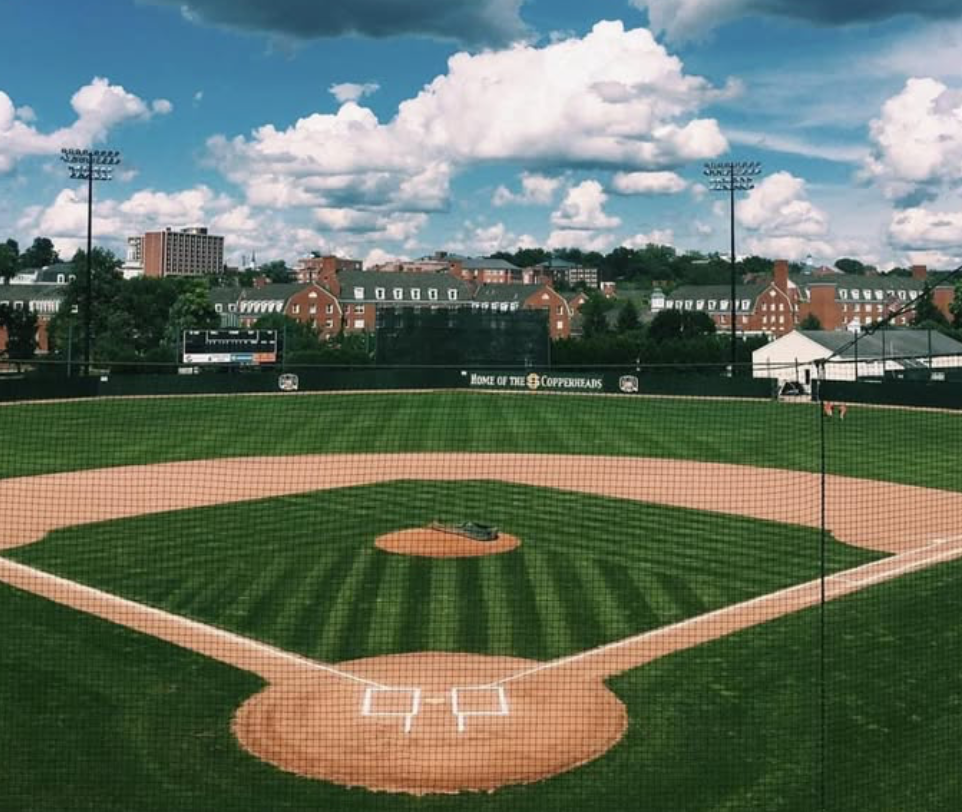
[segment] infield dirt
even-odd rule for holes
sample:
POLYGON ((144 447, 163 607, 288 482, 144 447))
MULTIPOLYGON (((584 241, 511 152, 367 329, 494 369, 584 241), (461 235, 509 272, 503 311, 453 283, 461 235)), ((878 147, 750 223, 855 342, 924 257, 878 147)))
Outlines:
MULTIPOLYGON (((354 786, 418 794, 481 790, 548 777, 597 757, 618 741, 628 724, 624 707, 604 685, 604 679, 657 658, 900 575, 962 556, 958 519, 962 514, 962 494, 833 476, 827 478, 826 523, 835 537, 847 543, 898 555, 829 578, 800 585, 549 663, 459 654, 408 654, 366 659, 329 666, 254 641, 0 559, 0 580, 66 605, 103 617, 257 674, 271 684, 239 709, 234 728, 240 742, 258 757, 292 773, 354 786), (422 689, 425 702, 406 734, 399 717, 361 714, 366 690, 385 681, 422 689), (468 717, 465 730, 459 733, 450 692, 451 687, 504 687, 509 713, 468 717)), ((6 517, 0 549, 31 543, 56 528, 150 513, 400 479, 443 480, 487 479, 720 512, 813 527, 820 526, 820 478, 810 473, 662 459, 465 454, 402 454, 225 459, 94 470, 0 481, 0 515, 6 517)))

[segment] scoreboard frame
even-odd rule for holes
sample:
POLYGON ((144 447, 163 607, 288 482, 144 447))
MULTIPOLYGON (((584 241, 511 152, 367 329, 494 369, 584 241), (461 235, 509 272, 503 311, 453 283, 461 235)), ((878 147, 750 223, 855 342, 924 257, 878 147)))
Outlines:
POLYGON ((277 330, 204 329, 202 330, 184 330, 182 335, 181 360, 183 364, 200 365, 208 364, 221 365, 250 365, 275 364, 278 360, 277 330))

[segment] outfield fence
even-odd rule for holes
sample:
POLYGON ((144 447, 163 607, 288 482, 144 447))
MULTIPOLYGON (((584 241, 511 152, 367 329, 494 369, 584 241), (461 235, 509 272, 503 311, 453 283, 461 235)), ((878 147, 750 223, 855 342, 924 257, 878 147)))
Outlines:
POLYGON ((814 397, 779 398, 774 382, 720 371, 511 367, 312 368, 130 376, 107 364, 91 378, 45 372, 0 380, 0 795, 3 812, 50 810, 237 812, 352 810, 613 810, 791 812, 955 812, 962 808, 962 632, 962 416, 956 411, 859 404, 859 383, 823 382, 814 397))

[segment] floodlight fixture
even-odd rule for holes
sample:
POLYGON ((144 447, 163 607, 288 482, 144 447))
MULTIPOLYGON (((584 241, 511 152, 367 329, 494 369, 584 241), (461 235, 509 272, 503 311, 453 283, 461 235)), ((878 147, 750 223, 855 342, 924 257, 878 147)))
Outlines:
POLYGON ((761 161, 731 161, 723 162, 713 161, 704 164, 704 172, 709 190, 717 192, 728 192, 730 199, 730 232, 731 242, 730 265, 731 269, 730 290, 731 370, 734 376, 736 360, 737 307, 736 302, 736 258, 735 235, 735 191, 749 191, 755 188, 755 179, 762 174, 761 161))
POLYGON ((84 321, 83 370, 84 374, 89 374, 91 357, 92 331, 92 311, 93 307, 91 254, 92 250, 93 182, 105 182, 113 180, 113 168, 121 163, 121 154, 118 150, 106 149, 94 149, 63 148, 61 152, 61 159, 67 166, 71 179, 87 181, 88 192, 87 199, 87 236, 84 321))

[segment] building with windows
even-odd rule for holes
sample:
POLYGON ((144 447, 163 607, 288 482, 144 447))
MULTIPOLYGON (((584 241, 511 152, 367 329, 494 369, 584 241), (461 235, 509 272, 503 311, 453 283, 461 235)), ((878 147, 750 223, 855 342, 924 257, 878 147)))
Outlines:
MULTIPOLYGON (((904 308, 892 321, 893 326, 907 326, 915 316, 913 304, 923 291, 928 280, 926 266, 913 266, 911 278, 888 275, 812 274, 790 275, 788 261, 780 260, 775 263, 774 276, 771 281, 736 285, 736 331, 741 334, 763 334, 777 337, 790 333, 810 315, 816 317, 825 331, 843 330, 856 331, 889 317, 904 308)), ((710 315, 720 331, 729 332, 731 315, 731 287, 724 285, 681 286, 666 295, 659 287, 652 292, 651 307, 653 315, 666 308, 704 312, 710 315)), ((955 290, 952 286, 935 284, 932 301, 948 317, 955 290)))
POLYGON ((384 307, 462 307, 471 305, 472 289, 466 282, 449 273, 409 273, 366 271, 344 271, 328 280, 327 287, 340 301, 344 314, 346 332, 373 332, 376 326, 377 310, 384 307))
POLYGON ((522 277, 522 269, 512 263, 502 259, 490 258, 468 258, 455 261, 452 271, 457 274, 463 279, 477 285, 494 284, 508 284, 520 282, 522 277))
MULTIPOLYGON (((169 228, 163 231, 149 232, 143 235, 141 245, 141 254, 144 275, 150 277, 183 276, 208 276, 222 273, 224 268, 224 237, 209 234, 207 228, 198 227, 175 231, 169 228)), ((136 248, 130 244, 132 239, 128 241, 128 248, 136 248)))
POLYGON ((320 257, 309 257, 298 260, 294 272, 297 282, 302 283, 318 282, 323 283, 332 276, 343 271, 362 271, 363 265, 361 261, 329 255, 320 257))
POLYGON ((516 310, 547 310, 550 335, 552 339, 567 338, 571 335, 572 311, 568 301, 548 284, 527 285, 523 284, 497 284, 481 286, 476 292, 472 306, 481 310, 508 312, 516 310))
POLYGON ((599 273, 597 268, 590 267, 558 258, 552 257, 542 263, 533 266, 532 270, 536 273, 550 279, 556 284, 561 283, 571 286, 581 283, 590 288, 599 288, 599 273))
MULTIPOLYGON (((37 317, 37 332, 36 336, 38 353, 43 354, 49 351, 48 325, 53 315, 59 311, 66 293, 66 286, 62 284, 40 284, 0 285, 0 306, 5 306, 15 310, 22 310, 34 313, 37 317)), ((7 343, 6 331, 0 327, 0 351, 5 350, 7 343)))
POLYGON ((269 284, 254 288, 222 287, 211 289, 210 298, 224 328, 252 328, 260 318, 269 315, 283 315, 312 326, 321 338, 328 340, 339 334, 342 328, 343 312, 340 302, 329 290, 315 283, 303 284, 292 283, 288 284, 269 284))

